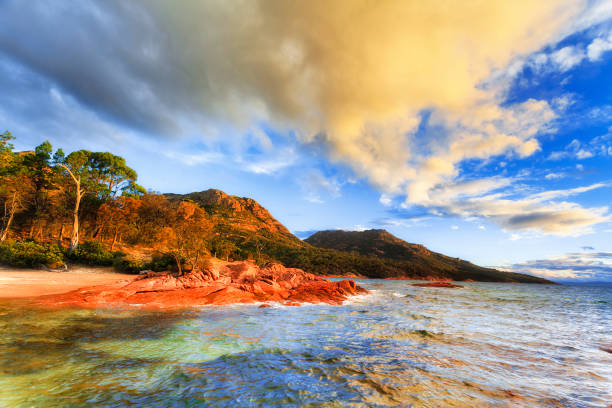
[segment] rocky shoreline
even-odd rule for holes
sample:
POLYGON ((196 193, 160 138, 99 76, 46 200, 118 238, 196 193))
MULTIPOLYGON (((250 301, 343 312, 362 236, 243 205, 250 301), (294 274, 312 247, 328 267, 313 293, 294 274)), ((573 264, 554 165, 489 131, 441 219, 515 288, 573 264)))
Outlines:
POLYGON ((147 274, 132 280, 123 280, 111 284, 87 287, 57 295, 43 296, 37 299, 36 304, 50 306, 107 307, 134 307, 175 308, 205 305, 223 305, 239 303, 278 302, 288 305, 298 305, 302 303, 315 303, 340 304, 350 296, 367 293, 367 290, 357 285, 351 280, 337 281, 333 282, 298 269, 286 268, 279 264, 271 264, 261 268, 249 261, 233 262, 226 262, 214 259, 206 270, 194 271, 182 276, 147 274))

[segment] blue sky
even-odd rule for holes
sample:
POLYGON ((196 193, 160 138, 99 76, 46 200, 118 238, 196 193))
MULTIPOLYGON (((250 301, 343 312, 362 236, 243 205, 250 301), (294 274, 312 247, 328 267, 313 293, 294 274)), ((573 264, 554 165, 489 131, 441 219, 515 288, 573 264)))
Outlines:
POLYGON ((384 228, 403 239, 480 264, 533 273, 561 280, 612 280, 612 224, 610 208, 612 182, 612 1, 488 2, 440 6, 407 1, 379 4, 298 2, 292 7, 286 2, 185 2, 175 8, 162 1, 32 1, 27 4, 11 0, 0 3, 0 128, 13 132, 18 149, 29 149, 45 140, 67 149, 110 150, 125 157, 138 172, 141 184, 154 191, 183 193, 213 188, 256 199, 299 237, 318 230, 384 228))

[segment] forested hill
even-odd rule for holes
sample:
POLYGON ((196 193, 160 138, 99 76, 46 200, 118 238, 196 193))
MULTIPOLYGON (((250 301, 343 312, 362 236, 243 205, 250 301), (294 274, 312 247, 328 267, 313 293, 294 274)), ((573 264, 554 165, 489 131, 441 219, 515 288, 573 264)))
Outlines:
POLYGON ((432 253, 422 245, 418 244, 409 243, 396 237, 385 230, 381 229, 372 229, 363 231, 354 231, 332 230, 320 231, 310 236, 305 241, 316 247, 326 248, 349 252, 354 251, 362 255, 388 259, 402 260, 406 261, 413 260, 417 260, 426 257, 431 257, 432 253))
POLYGON ((213 223, 214 236, 211 250, 215 256, 237 258, 253 257, 259 260, 277 260, 290 267, 297 267, 318 274, 353 274, 376 278, 399 277, 464 280, 547 283, 548 281, 528 275, 504 272, 478 266, 471 263, 432 252, 421 245, 408 243, 382 230, 373 230, 361 232, 329 231, 318 232, 304 242, 293 235, 262 206, 252 199, 229 195, 219 190, 211 190, 183 195, 165 194, 170 201, 190 201, 197 204, 207 212, 213 223))
POLYGON ((498 271, 494 269, 481 267, 459 258, 455 258, 434 252, 419 244, 409 243, 396 237, 385 230, 379 229, 373 229, 364 231, 350 231, 334 230, 320 231, 307 238, 306 242, 316 247, 358 254, 362 256, 378 258, 395 265, 403 265, 407 268, 415 268, 419 270, 431 270, 435 276, 449 277, 455 280, 463 280, 470 279, 480 281, 508 281, 542 283, 548 281, 529 275, 498 271))

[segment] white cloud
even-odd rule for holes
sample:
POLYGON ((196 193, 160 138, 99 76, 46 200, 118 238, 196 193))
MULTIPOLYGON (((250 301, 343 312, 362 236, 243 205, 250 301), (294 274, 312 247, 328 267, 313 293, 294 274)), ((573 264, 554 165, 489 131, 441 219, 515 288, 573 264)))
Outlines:
POLYGON ((589 143, 585 144, 581 143, 579 140, 575 139, 570 142, 563 151, 557 151, 551 152, 546 159, 554 161, 571 158, 581 160, 591 158, 599 154, 607 155, 608 147, 605 143, 607 142, 603 136, 600 136, 592 139, 589 143))
POLYGON ((300 185, 305 195, 306 200, 313 203, 321 203, 325 202, 322 196, 328 196, 332 198, 337 198, 341 196, 341 188, 343 183, 338 180, 337 177, 325 177, 320 171, 312 170, 299 180, 300 185))
POLYGON ((505 268, 516 272, 527 273, 547 278, 555 279, 566 279, 579 280, 612 281, 612 253, 608 252, 583 252, 579 253, 573 253, 552 257, 548 259, 533 260, 511 265, 505 268))
POLYGON ((584 51, 574 46, 567 46, 552 53, 550 57, 552 62, 555 63, 560 71, 566 71, 581 63, 586 57, 584 51))
POLYGON ((384 194, 382 194, 379 199, 379 202, 385 206, 390 206, 392 202, 392 198, 388 195, 384 194))
POLYGON ((480 217, 495 222, 507 231, 516 232, 521 231, 566 236, 575 236, 591 232, 593 225, 611 220, 606 207, 585 208, 575 203, 555 200, 572 196, 608 186, 601 183, 572 189, 547 191, 513 199, 517 192, 515 188, 511 188, 512 179, 492 178, 439 186, 432 190, 422 205, 437 208, 443 213, 466 217, 480 217))
POLYGON ((457 230, 460 228, 458 226, 454 225, 452 225, 451 228, 453 230, 457 230))
POLYGON ((275 174, 284 169, 297 163, 298 158, 294 148, 290 147, 291 148, 278 149, 272 152, 267 152, 263 154, 247 154, 236 159, 236 161, 241 168, 245 171, 257 174, 263 174, 270 175, 275 174))
POLYGON ((560 179, 566 177, 566 174, 564 173, 549 173, 545 175, 545 179, 549 180, 560 179))

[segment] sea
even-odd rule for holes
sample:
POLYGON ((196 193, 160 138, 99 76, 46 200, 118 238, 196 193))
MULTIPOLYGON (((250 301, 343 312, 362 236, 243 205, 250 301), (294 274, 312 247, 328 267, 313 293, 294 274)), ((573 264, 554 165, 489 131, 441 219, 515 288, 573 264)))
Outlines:
POLYGON ((547 285, 462 282, 462 289, 412 287, 410 281, 359 280, 359 284, 370 290, 370 294, 353 297, 340 306, 318 305, 260 307, 256 305, 210 306, 178 311, 107 309, 41 309, 23 300, 0 300, 0 407, 609 407, 612 403, 612 354, 604 350, 612 347, 612 285, 547 285))

